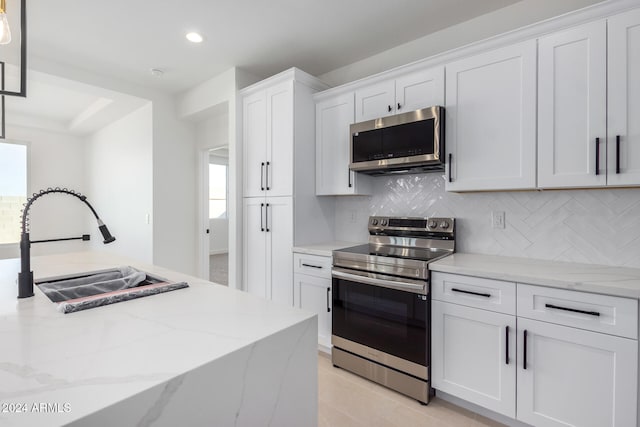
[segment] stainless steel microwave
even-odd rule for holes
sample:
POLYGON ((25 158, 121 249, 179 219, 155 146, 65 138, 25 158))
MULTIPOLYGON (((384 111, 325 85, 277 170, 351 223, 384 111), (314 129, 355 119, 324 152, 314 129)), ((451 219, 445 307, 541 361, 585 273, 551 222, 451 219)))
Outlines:
POLYGON ((440 106, 434 106, 409 112, 353 124, 350 126, 351 140, 350 163, 349 168, 354 171, 374 175, 398 173, 414 173, 444 170, 444 108, 440 106))

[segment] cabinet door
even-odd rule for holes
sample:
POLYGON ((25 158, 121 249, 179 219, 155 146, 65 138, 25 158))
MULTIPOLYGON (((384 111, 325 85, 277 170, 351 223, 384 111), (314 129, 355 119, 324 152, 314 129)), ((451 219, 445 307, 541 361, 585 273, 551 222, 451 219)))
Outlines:
POLYGON ((318 343, 323 346, 329 348, 331 347, 331 279, 315 277, 302 274, 294 274, 294 306, 318 314, 318 343))
POLYGON ((395 106, 397 114, 437 105, 444 106, 444 66, 408 74, 397 79, 395 85, 396 101, 395 106))
POLYGON ((395 80, 389 80, 378 83, 356 90, 355 95, 355 122, 370 120, 385 116, 390 115, 395 113, 395 80))
POLYGON ((437 301, 432 301, 432 365, 433 387, 437 389, 510 417, 515 417, 516 375, 516 322, 514 316, 437 301))
POLYGON ((293 196, 293 153, 294 149, 293 134, 294 130, 293 115, 293 82, 289 81, 268 89, 266 94, 267 110, 267 161, 265 179, 266 192, 268 196, 293 196))
POLYGON ((446 172, 451 178, 446 185, 446 191, 524 189, 535 188, 536 138, 536 41, 532 40, 457 61, 446 67, 446 144, 449 162, 446 172))
POLYGON ((264 177, 267 157, 266 152, 267 121, 266 100, 266 91, 262 91, 243 98, 243 115, 242 119, 243 127, 243 133, 242 137, 243 145, 243 160, 244 197, 252 197, 259 196, 264 194, 264 177))
POLYGON ((638 341, 542 322, 525 319, 518 317, 518 384, 517 397, 518 419, 529 424, 541 427, 552 426, 608 427, 636 426, 638 359, 638 341), (527 331, 526 352, 524 348, 524 331, 527 331), (526 369, 522 365, 526 353, 526 369))
POLYGON ((291 306, 293 302, 293 232, 294 226, 293 221, 293 201, 291 197, 270 197, 266 199, 265 218, 268 251, 269 257, 267 263, 267 281, 270 285, 270 299, 291 306))
POLYGON ((245 198, 243 205, 243 274, 244 290, 255 295, 265 298, 269 297, 266 272, 267 268, 267 254, 265 220, 265 202, 264 198, 245 198))
POLYGON ((607 185, 640 185, 640 119, 640 46, 640 10, 634 10, 609 19, 608 30, 608 145, 607 185))
POLYGON ((606 182, 607 165, 606 156, 606 21, 597 21, 539 39, 538 165, 538 186, 542 188, 604 186, 606 182))
POLYGON ((370 194, 369 177, 357 174, 349 170, 351 141, 349 127, 354 121, 354 93, 349 93, 316 103, 316 195, 341 195, 370 194))

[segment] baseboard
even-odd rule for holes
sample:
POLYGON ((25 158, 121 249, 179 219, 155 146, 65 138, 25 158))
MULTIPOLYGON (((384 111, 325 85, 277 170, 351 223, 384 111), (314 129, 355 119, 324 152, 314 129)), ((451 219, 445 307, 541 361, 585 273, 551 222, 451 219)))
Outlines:
POLYGON ((210 251, 209 255, 215 255, 228 254, 228 249, 226 250, 210 251))
POLYGON ((531 427, 530 425, 497 413, 475 404, 438 390, 436 390, 436 397, 480 415, 511 427, 531 427))

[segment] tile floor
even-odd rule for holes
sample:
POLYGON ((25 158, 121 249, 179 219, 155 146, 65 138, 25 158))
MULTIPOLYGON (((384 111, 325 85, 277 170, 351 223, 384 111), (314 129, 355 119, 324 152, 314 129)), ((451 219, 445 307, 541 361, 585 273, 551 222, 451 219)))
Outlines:
POLYGON ((328 355, 320 352, 318 357, 319 369, 319 427, 380 427, 384 426, 397 427, 502 427, 503 425, 437 398, 433 399, 428 405, 424 406, 412 399, 338 368, 334 368, 328 355))

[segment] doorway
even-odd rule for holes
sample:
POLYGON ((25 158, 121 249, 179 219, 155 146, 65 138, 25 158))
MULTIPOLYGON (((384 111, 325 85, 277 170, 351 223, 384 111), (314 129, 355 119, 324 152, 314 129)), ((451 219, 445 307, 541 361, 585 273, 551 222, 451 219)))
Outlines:
POLYGON ((208 259, 208 280, 228 287, 229 281, 229 149, 227 145, 206 150, 204 158, 205 162, 204 168, 206 172, 204 179, 205 194, 206 199, 204 205, 206 211, 204 217, 206 222, 205 226, 208 232, 207 246, 209 250, 204 254, 208 259))

